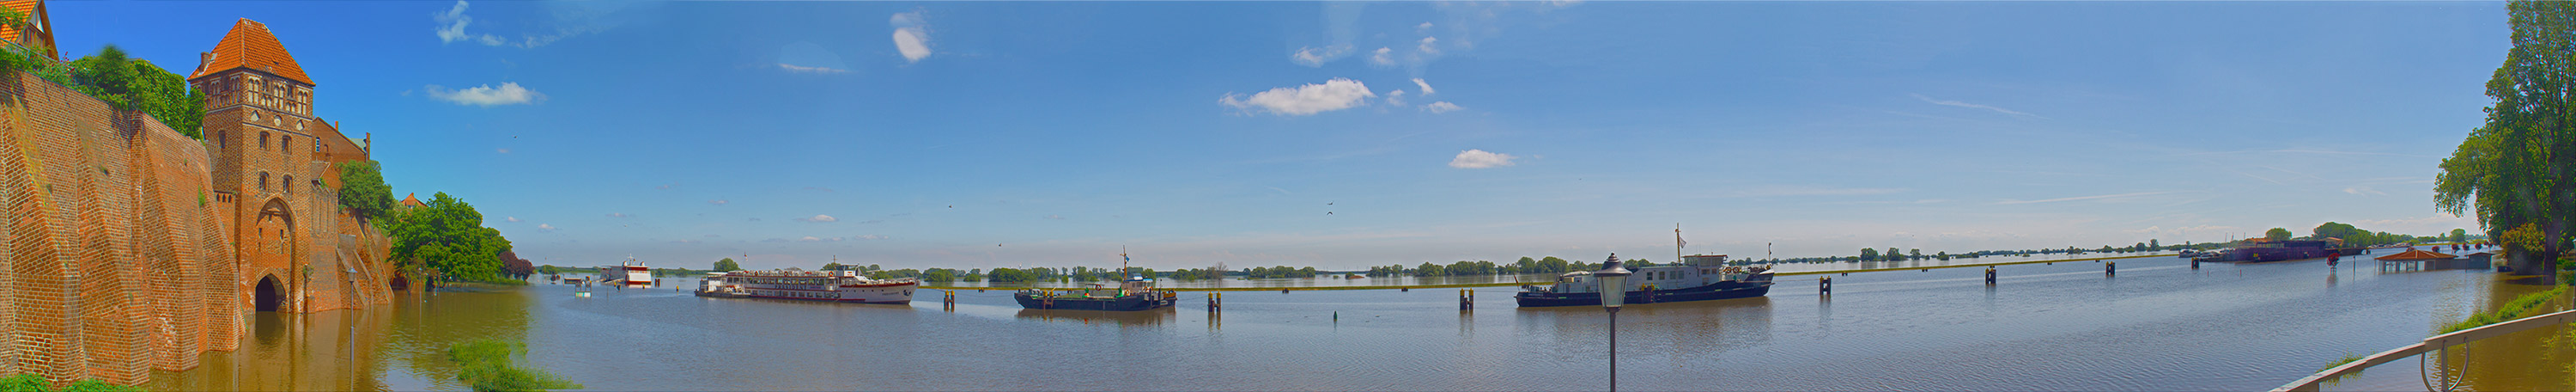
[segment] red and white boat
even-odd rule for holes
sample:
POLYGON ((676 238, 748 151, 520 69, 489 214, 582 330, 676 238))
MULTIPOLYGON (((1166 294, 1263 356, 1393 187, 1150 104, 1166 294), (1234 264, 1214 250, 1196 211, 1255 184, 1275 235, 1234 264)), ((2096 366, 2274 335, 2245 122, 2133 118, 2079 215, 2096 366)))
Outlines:
POLYGON ((856 271, 805 271, 790 269, 763 271, 735 271, 709 276, 702 283, 696 295, 712 297, 743 297, 885 304, 909 304, 920 282, 914 278, 878 279, 869 278, 856 271))
POLYGON ((599 269, 600 275, 595 283, 606 285, 644 286, 653 286, 655 282, 649 267, 637 260, 631 258, 617 266, 604 266, 599 269))

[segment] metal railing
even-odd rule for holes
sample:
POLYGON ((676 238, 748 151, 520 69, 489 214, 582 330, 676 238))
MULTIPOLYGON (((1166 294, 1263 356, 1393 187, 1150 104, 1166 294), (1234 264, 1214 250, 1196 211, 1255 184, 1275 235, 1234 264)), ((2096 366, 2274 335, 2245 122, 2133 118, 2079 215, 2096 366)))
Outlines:
POLYGON ((2436 358, 2419 358, 2419 362, 2430 361, 2434 363, 2419 363, 2419 370, 2426 372, 2423 376, 2428 390, 2445 391, 2456 389, 2461 378, 2452 376, 2438 357, 2454 346, 2460 346, 2465 350, 2466 345, 2472 342, 2537 328, 2576 323, 2576 310, 2569 310, 2473 328, 2426 338, 2422 342, 2382 352, 2351 362, 2321 371, 2273 390, 2275 392, 2317 392, 2326 381, 2358 373, 2367 368, 2429 353, 2435 353, 2436 358))

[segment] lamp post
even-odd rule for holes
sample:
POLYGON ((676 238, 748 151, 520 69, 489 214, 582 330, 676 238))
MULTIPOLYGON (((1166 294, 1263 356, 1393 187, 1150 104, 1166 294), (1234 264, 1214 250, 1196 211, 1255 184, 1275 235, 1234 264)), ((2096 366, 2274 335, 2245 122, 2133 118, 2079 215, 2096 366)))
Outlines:
POLYGON ((1623 304, 1626 291, 1625 280, 1632 273, 1621 267, 1621 261, 1612 253, 1605 262, 1604 268, 1593 273, 1600 286, 1599 291, 1603 306, 1609 315, 1610 333, 1610 390, 1616 392, 1616 341, 1616 315, 1623 304))

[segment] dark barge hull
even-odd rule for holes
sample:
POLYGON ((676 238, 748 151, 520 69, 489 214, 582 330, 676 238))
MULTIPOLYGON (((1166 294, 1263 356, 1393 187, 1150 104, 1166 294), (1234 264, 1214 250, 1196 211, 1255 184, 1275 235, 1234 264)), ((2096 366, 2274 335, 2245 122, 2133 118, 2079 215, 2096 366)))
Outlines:
MULTIPOLYGON (((1772 284, 1773 273, 1760 273, 1741 281, 1728 281, 1697 287, 1663 290, 1627 292, 1625 302, 1629 304, 1699 301, 1757 297, 1766 295, 1772 284)), ((1522 292, 1514 296, 1520 307, 1601 306, 1600 293, 1558 293, 1522 292)))
POLYGON ((1064 297, 1049 298, 1027 293, 1014 293, 1014 299, 1026 309, 1078 310, 1117 311, 1139 311, 1172 307, 1177 302, 1177 298, 1163 298, 1158 294, 1154 296, 1126 296, 1110 298, 1064 297))

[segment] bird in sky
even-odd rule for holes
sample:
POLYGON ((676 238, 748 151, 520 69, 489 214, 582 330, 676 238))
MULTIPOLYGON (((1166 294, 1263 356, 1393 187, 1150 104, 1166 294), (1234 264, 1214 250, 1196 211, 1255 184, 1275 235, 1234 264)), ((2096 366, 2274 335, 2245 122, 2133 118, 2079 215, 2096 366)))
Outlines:
POLYGON ((1328 210, 1327 215, 1333 215, 1334 213, 1329 211, 1328 210))
POLYGON ((1332 202, 1328 202, 1327 205, 1333 205, 1336 203, 1332 202))

